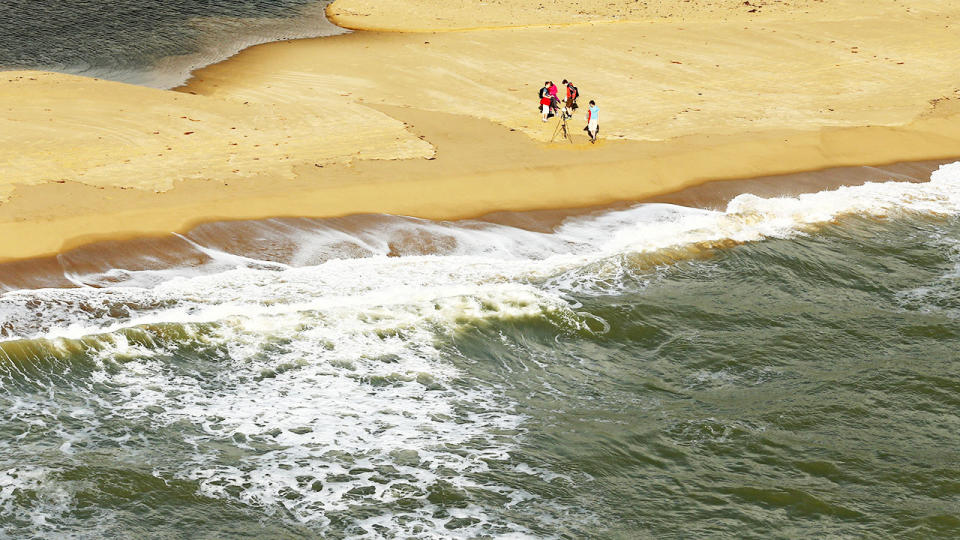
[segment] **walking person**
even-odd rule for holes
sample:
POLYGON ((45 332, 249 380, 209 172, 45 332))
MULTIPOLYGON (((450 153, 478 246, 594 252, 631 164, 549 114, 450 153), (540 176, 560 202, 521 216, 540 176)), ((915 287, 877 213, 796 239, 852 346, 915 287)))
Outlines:
POLYGON ((584 129, 586 130, 591 140, 591 143, 595 143, 599 132, 599 109, 596 104, 592 99, 589 103, 589 107, 586 116, 587 125, 584 129))

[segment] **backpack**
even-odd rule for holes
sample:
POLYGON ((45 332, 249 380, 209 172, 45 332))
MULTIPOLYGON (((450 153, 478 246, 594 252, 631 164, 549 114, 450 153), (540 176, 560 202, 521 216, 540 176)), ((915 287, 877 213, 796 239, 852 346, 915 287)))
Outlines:
POLYGON ((575 110, 579 109, 578 105, 577 100, 579 96, 579 92, 578 88, 569 83, 568 87, 568 91, 572 91, 572 109, 575 110))

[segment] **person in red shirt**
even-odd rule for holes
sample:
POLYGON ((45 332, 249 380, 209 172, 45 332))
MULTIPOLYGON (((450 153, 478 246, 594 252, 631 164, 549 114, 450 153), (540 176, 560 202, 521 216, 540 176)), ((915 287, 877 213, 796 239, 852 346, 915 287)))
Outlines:
POLYGON ((551 110, 552 100, 549 94, 542 96, 540 102, 540 106, 542 114, 542 121, 547 122, 551 114, 551 110))

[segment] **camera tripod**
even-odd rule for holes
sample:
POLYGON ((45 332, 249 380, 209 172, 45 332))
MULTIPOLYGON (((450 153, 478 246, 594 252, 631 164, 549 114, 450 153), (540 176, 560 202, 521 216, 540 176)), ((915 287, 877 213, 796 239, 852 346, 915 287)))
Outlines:
POLYGON ((565 107, 560 110, 559 120, 553 134, 551 141, 553 143, 558 135, 562 134, 562 137, 568 140, 572 145, 573 141, 568 129, 567 120, 572 117, 565 107))

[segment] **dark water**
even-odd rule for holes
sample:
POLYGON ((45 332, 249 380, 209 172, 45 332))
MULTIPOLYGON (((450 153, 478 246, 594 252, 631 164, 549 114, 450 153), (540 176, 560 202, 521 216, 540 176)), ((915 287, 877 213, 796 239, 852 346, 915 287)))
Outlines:
POLYGON ((203 266, 71 276, 83 288, 10 291, 1 295, 0 404, 0 533, 15 537, 77 535, 84 537, 417 537, 426 538, 951 537, 960 534, 960 323, 960 171, 953 167, 929 184, 876 184, 790 199, 737 198, 724 213, 653 204, 570 219, 549 234, 481 223, 433 223, 393 217, 361 231, 276 224, 257 258, 210 250, 203 266))
POLYGON ((252 44, 283 39, 329 35, 340 31, 324 20, 323 9, 328 1, 306 0, 38 0, 4 0, 0 5, 0 69, 40 69, 98 77, 164 88, 175 86, 185 80, 192 69, 221 60, 252 44))

